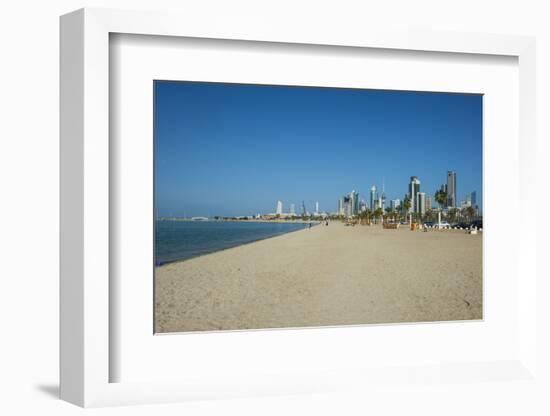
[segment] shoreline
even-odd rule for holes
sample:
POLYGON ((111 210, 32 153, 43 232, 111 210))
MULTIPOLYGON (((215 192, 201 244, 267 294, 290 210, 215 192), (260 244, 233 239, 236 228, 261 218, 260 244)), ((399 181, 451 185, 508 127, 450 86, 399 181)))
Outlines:
POLYGON ((263 329, 468 320, 482 320, 482 236, 450 231, 421 232, 404 229, 390 230, 377 226, 346 227, 340 223, 329 223, 328 227, 315 227, 260 240, 185 260, 155 267, 155 331, 160 333, 227 330, 263 329))
MULTIPOLYGON (((255 243, 262 241, 284 236, 285 235, 302 231, 310 229, 308 228, 303 228, 301 229, 291 230, 283 233, 265 237, 262 237, 232 246, 217 249, 194 256, 183 259, 179 259, 158 264, 157 264, 155 260, 155 269, 159 268, 175 263, 179 263, 216 253, 223 251, 229 250, 243 246, 255 243)), ((311 229, 320 224, 318 222, 317 224, 313 224, 311 229)))
POLYGON ((175 219, 165 218, 160 218, 155 221, 170 222, 190 222, 194 223, 213 222, 227 222, 250 223, 276 223, 299 224, 318 223, 323 222, 318 220, 302 220, 304 219, 297 220, 275 219, 217 219, 198 220, 174 218, 175 219))

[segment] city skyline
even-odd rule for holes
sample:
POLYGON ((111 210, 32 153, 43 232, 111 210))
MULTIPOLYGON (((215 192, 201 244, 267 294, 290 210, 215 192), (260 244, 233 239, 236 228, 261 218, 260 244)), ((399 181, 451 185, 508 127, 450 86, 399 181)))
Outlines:
MULTIPOLYGON (((402 200, 398 198, 387 201, 385 197, 384 185, 382 193, 378 194, 376 184, 372 186, 369 193, 370 202, 361 197, 360 193, 354 190, 338 198, 336 210, 320 210, 318 200, 315 204, 315 211, 311 212, 307 210, 309 214, 321 213, 326 214, 334 214, 348 216, 357 215, 366 208, 371 212, 375 211, 378 208, 394 211, 400 209, 405 198, 409 199, 411 205, 409 212, 424 214, 429 210, 436 210, 443 208, 444 210, 465 208, 471 206, 478 209, 477 200, 477 191, 475 190, 467 194, 463 200, 459 200, 456 195, 456 182, 457 174, 453 171, 447 171, 447 183, 440 188, 447 193, 447 201, 441 208, 438 203, 434 203, 436 190, 433 195, 420 190, 421 181, 415 176, 410 177, 409 192, 402 200)), ((294 214, 292 207, 288 212, 281 209, 283 202, 278 199, 276 214, 294 214)))
MULTIPOLYGON (((447 195, 447 203, 441 207, 435 202, 435 192, 433 196, 425 192, 420 191, 420 181, 417 176, 412 176, 409 185, 409 193, 402 199, 396 199, 386 200, 385 195, 385 191, 379 194, 375 185, 372 186, 369 194, 370 202, 362 198, 360 193, 354 190, 338 199, 336 210, 328 210, 320 209, 320 204, 316 199, 314 211, 310 211, 307 207, 304 200, 302 200, 302 209, 300 215, 317 215, 322 214, 335 215, 343 215, 347 217, 356 215, 366 209, 372 212, 379 208, 386 210, 396 211, 402 209, 402 205, 405 199, 409 200, 411 204, 408 212, 424 215, 429 210, 437 210, 441 208, 445 210, 454 209, 461 209, 471 206, 482 211, 477 204, 477 191, 473 191, 468 193, 463 200, 458 200, 456 196, 456 172, 452 171, 447 171, 447 178, 452 176, 455 192, 447 195)), ((288 203, 277 199, 275 212, 258 212, 254 215, 267 215, 300 216, 295 211, 295 203, 288 203), (288 205, 288 209, 284 208, 288 205)), ((449 183, 443 185, 439 188, 447 193, 449 188, 449 183)), ((255 216, 249 214, 235 215, 236 216, 255 216)), ((185 212, 184 216, 188 216, 185 212)))
POLYGON ((481 95, 319 88, 283 87, 228 84, 173 82, 155 82, 155 166, 156 208, 160 216, 235 216, 274 212, 274 201, 284 201, 286 213, 292 205, 301 207, 296 214, 302 213, 305 206, 309 212, 315 212, 317 203, 323 212, 337 212, 339 198, 354 188, 359 194, 359 203, 364 200, 371 207, 371 189, 374 184, 379 199, 384 194, 386 207, 408 194, 410 176, 416 176, 421 182, 420 192, 436 206, 434 193, 448 182, 447 172, 456 172, 454 205, 460 207, 462 199, 473 194, 478 206, 482 208, 481 151, 481 95))

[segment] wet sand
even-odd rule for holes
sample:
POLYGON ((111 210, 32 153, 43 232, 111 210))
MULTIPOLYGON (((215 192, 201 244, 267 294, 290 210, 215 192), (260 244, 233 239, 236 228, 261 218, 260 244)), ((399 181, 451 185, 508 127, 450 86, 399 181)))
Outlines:
POLYGON ((482 319, 482 235, 468 235, 463 231, 447 230, 423 232, 401 228, 397 230, 385 230, 380 226, 363 226, 347 227, 335 221, 327 227, 322 225, 183 261, 155 268, 155 318, 156 332, 175 332, 342 325, 482 319))

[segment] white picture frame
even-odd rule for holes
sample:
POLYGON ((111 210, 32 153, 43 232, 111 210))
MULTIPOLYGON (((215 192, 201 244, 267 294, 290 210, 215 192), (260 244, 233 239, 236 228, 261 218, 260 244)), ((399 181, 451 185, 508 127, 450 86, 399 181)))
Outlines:
MULTIPOLYGON (((519 196, 527 207, 534 193, 532 179, 535 166, 535 42, 533 38, 503 35, 381 31, 375 28, 334 32, 325 29, 305 32, 299 27, 280 27, 256 21, 229 22, 222 19, 212 22, 195 21, 192 16, 102 9, 83 9, 61 17, 61 283, 61 398, 81 406, 99 406, 188 400, 194 398, 234 397, 261 394, 316 392, 339 389, 348 383, 376 385, 380 380, 407 379, 409 373, 383 368, 367 375, 340 368, 324 378, 312 373, 299 376, 286 372, 277 376, 255 377, 238 382, 229 374, 221 374, 215 379, 191 379, 182 381, 112 382, 111 364, 119 358, 110 347, 110 310, 114 309, 110 279, 109 238, 110 216, 109 199, 111 160, 109 156, 109 99, 110 89, 109 66, 109 37, 112 33, 211 39, 240 40, 340 47, 374 48, 460 54, 504 55, 518 58, 519 72, 519 196)), ((485 368, 519 381, 536 376, 536 289, 535 229, 528 226, 526 215, 520 215, 517 232, 520 240, 517 270, 522 275, 517 295, 518 315, 518 355, 499 363, 492 362, 449 364, 419 370, 423 377, 431 378, 434 372, 478 382, 469 372, 485 368)))

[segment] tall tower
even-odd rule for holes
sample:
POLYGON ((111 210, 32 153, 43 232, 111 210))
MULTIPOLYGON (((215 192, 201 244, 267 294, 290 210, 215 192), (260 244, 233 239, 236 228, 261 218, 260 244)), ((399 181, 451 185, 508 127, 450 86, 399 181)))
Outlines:
POLYGON ((359 204, 360 202, 359 197, 359 193, 358 193, 354 190, 352 190, 349 195, 350 201, 350 215, 355 215, 359 213, 359 204))
POLYGON ((344 216, 350 218, 353 214, 353 202, 352 195, 351 193, 349 194, 344 196, 343 199, 343 206, 344 216))
POLYGON ((376 187, 374 184, 371 188, 370 195, 370 203, 369 207, 371 211, 375 210, 375 205, 378 198, 377 199, 377 194, 376 187))
POLYGON ((320 202, 316 201, 315 208, 315 214, 319 214, 319 203, 320 202))
POLYGON ((280 201, 277 201, 277 203, 276 214, 281 215, 283 212, 283 205, 282 201, 278 200, 280 201))
POLYGON ((452 171, 448 171, 447 174, 447 207, 451 208, 455 208, 457 205, 457 200, 456 196, 457 192, 456 183, 456 172, 452 171))
POLYGON ((417 212, 421 214, 422 215, 424 215, 426 211, 426 194, 423 192, 418 192, 417 195, 417 203, 416 201, 417 212))
POLYGON ((290 204, 290 209, 289 213, 292 215, 295 215, 295 204, 293 203, 290 204))
POLYGON ((416 176, 412 176, 410 179, 409 190, 409 197, 411 205, 410 211, 413 212, 419 212, 418 208, 417 199, 417 195, 420 191, 420 182, 416 176))
POLYGON ((384 178, 383 177, 382 192, 382 193, 380 201, 380 208, 384 211, 385 211, 386 205, 386 199, 384 182, 384 178))
POLYGON ((426 211, 430 210, 432 207, 432 200, 431 196, 426 196, 426 202, 425 207, 426 211))

